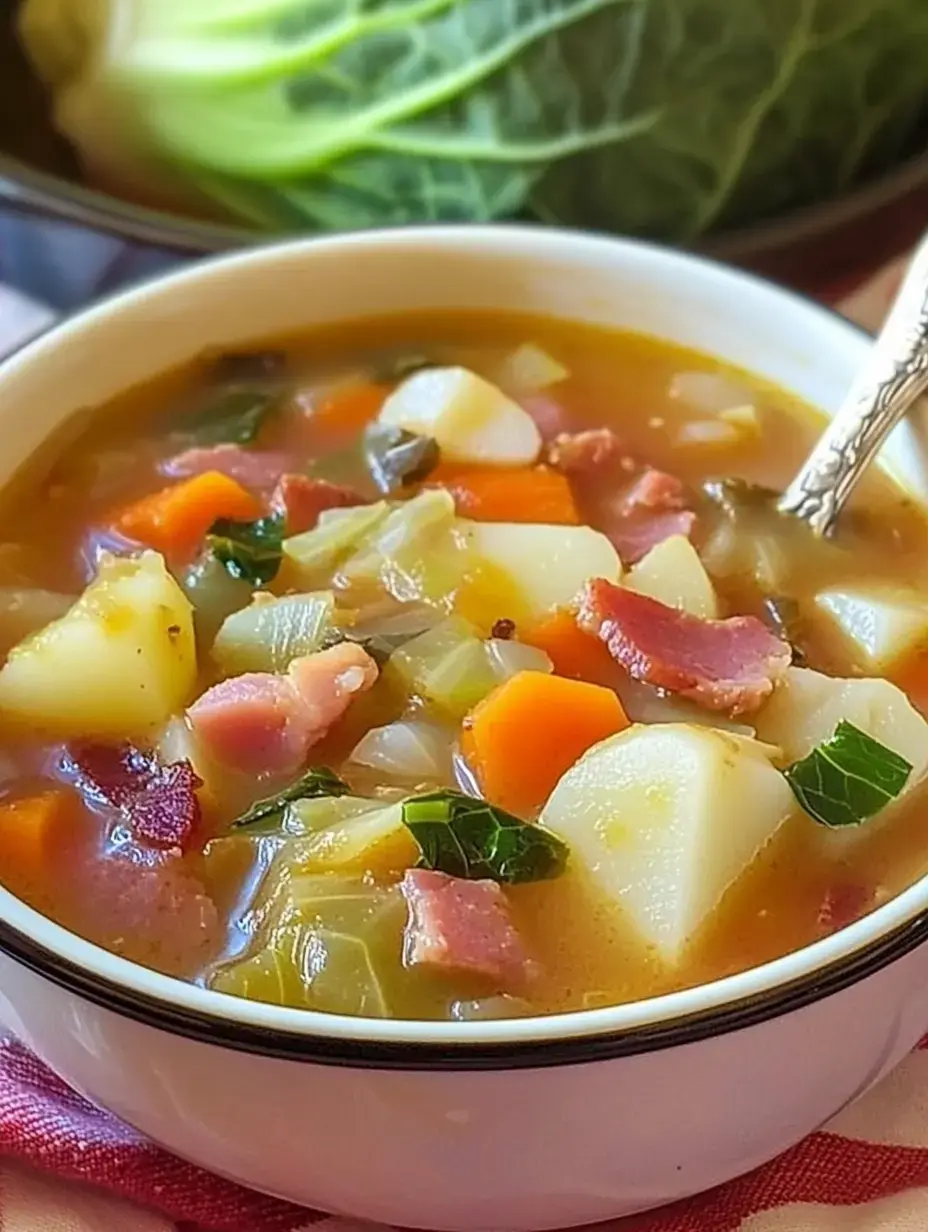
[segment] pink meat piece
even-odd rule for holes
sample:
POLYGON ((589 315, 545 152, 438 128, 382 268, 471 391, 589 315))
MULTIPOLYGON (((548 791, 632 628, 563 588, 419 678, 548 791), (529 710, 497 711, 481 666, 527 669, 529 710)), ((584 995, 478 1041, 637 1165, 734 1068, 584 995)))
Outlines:
POLYGON ((621 440, 611 428, 600 428, 578 432, 561 432, 554 437, 547 450, 547 460, 551 466, 567 474, 590 474, 607 468, 628 471, 634 468, 636 463, 625 451, 621 440))
POLYGON ((818 927, 824 936, 846 927, 873 909, 875 905, 875 895, 871 889, 860 884, 840 883, 828 887, 820 905, 817 918, 818 927))
POLYGON ((281 477, 291 459, 282 452, 249 450, 231 442, 209 447, 193 447, 165 461, 160 465, 161 472, 171 478, 188 478, 210 471, 219 471, 247 487, 263 494, 270 492, 281 477))
POLYGON ((471 973, 505 986, 520 985, 537 971, 537 966, 527 953, 521 937, 511 920, 505 894, 498 884, 489 880, 468 881, 427 869, 411 869, 406 872, 400 888, 407 903, 408 915, 404 938, 404 961, 407 966, 421 966, 471 973))
POLYGON ((525 395, 520 400, 520 404, 533 419, 544 441, 552 441, 560 434, 566 433, 569 427, 569 417, 565 408, 551 396, 544 394, 525 395))
POLYGON ((679 478, 671 474, 649 467, 638 476, 622 500, 623 511, 629 512, 639 509, 651 511, 673 511, 685 509, 685 486, 679 478))
POLYGON ((188 717, 198 738, 216 760, 249 773, 273 772, 282 774, 300 769, 305 762, 310 747, 324 737, 332 725, 342 716, 353 698, 373 686, 379 672, 373 659, 359 646, 349 642, 292 661, 286 675, 251 673, 227 679, 208 690, 187 710, 188 717))
POLYGON ((621 513, 617 516, 603 518, 604 531, 617 550, 624 565, 629 566, 638 562, 654 547, 676 534, 690 537, 696 524, 696 514, 689 510, 648 513, 642 510, 627 514, 621 513))
POLYGON ((361 505, 367 503, 364 498, 351 488, 295 473, 285 473, 280 477, 271 500, 272 509, 285 514, 287 534, 298 534, 314 528, 320 514, 328 509, 361 505))
POLYGON ((588 582, 578 616, 580 626, 600 638, 615 658, 633 678, 687 697, 709 710, 740 714, 757 710, 791 663, 791 647, 753 616, 738 616, 722 620, 702 619, 601 579, 588 582))
POLYGON ((171 973, 189 974, 219 951, 223 931, 217 908, 190 864, 178 851, 154 851, 127 842, 73 870, 72 893, 85 904, 81 916, 91 921, 93 938, 132 959, 171 973))
POLYGON ((162 764, 154 753, 141 750, 130 744, 112 746, 85 744, 70 750, 65 763, 84 795, 96 802, 118 809, 127 827, 137 842, 156 848, 186 850, 193 846, 202 829, 202 813, 197 789, 203 785, 188 761, 162 764))

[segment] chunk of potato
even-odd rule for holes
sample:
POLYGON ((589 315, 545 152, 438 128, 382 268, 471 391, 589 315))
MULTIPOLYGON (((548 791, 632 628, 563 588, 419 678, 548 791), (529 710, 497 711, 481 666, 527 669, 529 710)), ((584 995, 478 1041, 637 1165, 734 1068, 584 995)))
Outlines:
POLYGON ((490 578, 498 583, 501 613, 517 621, 537 620, 556 608, 569 606, 591 577, 600 577, 615 582, 621 579, 622 565, 615 548, 605 535, 588 527, 523 523, 473 522, 460 518, 455 525, 477 564, 487 566, 490 578))
POLYGON ((928 601, 918 593, 910 590, 887 587, 840 587, 822 591, 816 597, 816 605, 839 629, 853 645, 862 666, 869 671, 882 674, 921 642, 928 641, 928 601))
POLYGON ((816 826, 820 840, 836 854, 874 833, 875 826, 890 816, 898 803, 924 776, 928 768, 928 725, 899 688, 883 678, 833 678, 808 669, 794 667, 788 670, 771 697, 754 718, 758 738, 781 747, 783 764, 790 764, 805 757, 818 745, 832 737, 839 722, 846 720, 911 763, 912 771, 905 788, 897 800, 878 816, 861 825, 832 830, 816 826))
POLYGON ((562 777, 541 814, 542 823, 569 843, 573 858, 585 866, 601 889, 623 907, 639 933, 669 965, 677 964, 694 933, 716 907, 726 890, 745 870, 797 806, 787 782, 770 761, 771 750, 756 741, 713 729, 682 724, 636 725, 592 748, 562 777))
POLYGON ((104 557, 96 579, 65 615, 14 648, 0 674, 0 716, 31 724, 65 737, 132 735, 162 724, 189 701, 196 682, 196 657, 191 606, 158 553, 146 552, 135 558, 104 557))
POLYGON ((674 535, 655 546, 631 570, 625 582, 627 588, 655 599, 668 606, 682 610, 698 617, 715 619, 719 616, 718 599, 711 580, 694 547, 684 535, 674 535))
POLYGON ((379 422, 432 437, 438 442, 444 456, 451 461, 507 466, 527 465, 535 461, 541 449, 541 437, 533 419, 521 406, 488 381, 464 367, 426 369, 410 376, 387 398, 379 415, 379 422))

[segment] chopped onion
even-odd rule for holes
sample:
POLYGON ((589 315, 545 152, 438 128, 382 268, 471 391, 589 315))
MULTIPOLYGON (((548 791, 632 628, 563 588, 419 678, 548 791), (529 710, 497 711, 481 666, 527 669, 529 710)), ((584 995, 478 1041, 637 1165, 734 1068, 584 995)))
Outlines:
POLYGON ((311 577, 331 568, 351 553, 369 533, 388 517, 389 507, 385 501, 373 504, 326 510, 320 514, 316 526, 310 530, 284 540, 283 553, 304 577, 311 577))
POLYGON ((621 682, 617 689, 624 709, 632 722, 648 724, 671 723, 683 723, 723 730, 733 734, 751 738, 755 737, 755 729, 748 725, 731 720, 723 714, 703 710, 694 703, 660 692, 652 686, 634 680, 629 677, 621 682))
POLYGON ((742 433, 739 428, 720 419, 688 421, 680 426, 674 436, 674 443, 681 447, 726 446, 738 443, 742 440, 742 433))
POLYGON ((695 409, 714 413, 753 404, 753 393, 748 387, 720 373, 700 372, 681 372, 672 379, 669 390, 670 397, 685 403, 695 409))
POLYGON ((449 733, 440 725, 420 720, 402 720, 368 731, 354 749, 349 761, 380 771, 393 777, 423 782, 448 782, 451 777, 451 747, 449 733))
POLYGON ((499 384, 516 392, 530 393, 543 390, 566 379, 570 374, 566 368, 543 349, 534 343, 527 343, 518 347, 505 361, 499 375, 499 384))
POLYGON ((533 671, 547 673, 553 672, 553 664, 547 653, 525 643, 510 639, 491 638, 486 643, 487 653, 492 671, 501 682, 522 671, 533 671))
POLYGON ((283 672, 293 659, 312 653, 320 648, 331 626, 334 610, 334 595, 327 591, 274 598, 266 594, 255 595, 251 605, 229 616, 218 631, 212 649, 212 658, 225 675, 235 675, 253 671, 283 672))
POLYGON ((423 604, 413 603, 399 604, 389 598, 383 603, 371 606, 356 613, 351 628, 352 636, 361 639, 372 637, 382 637, 389 640, 414 637, 429 630, 441 621, 443 615, 434 608, 423 604))
POLYGON ((383 805, 382 801, 352 796, 310 798, 294 801, 287 806, 284 816, 283 829, 288 835, 305 836, 339 823, 381 809, 383 805))

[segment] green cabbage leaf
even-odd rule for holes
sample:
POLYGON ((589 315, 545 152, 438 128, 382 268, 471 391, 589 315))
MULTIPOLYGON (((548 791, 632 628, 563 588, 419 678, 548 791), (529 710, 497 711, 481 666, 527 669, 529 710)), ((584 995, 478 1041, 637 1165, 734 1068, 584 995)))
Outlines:
POLYGON ((683 241, 831 197, 918 147, 928 124, 928 0, 25 0, 19 15, 23 41, 52 95, 57 123, 106 185, 231 216, 269 231, 332 230, 439 220, 485 221, 515 216, 683 241))

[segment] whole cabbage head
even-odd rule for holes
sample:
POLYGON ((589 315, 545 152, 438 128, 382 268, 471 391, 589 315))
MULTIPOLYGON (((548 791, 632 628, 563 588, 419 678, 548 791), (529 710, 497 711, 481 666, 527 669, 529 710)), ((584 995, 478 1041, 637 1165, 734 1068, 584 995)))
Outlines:
POLYGON ((22 40, 53 97, 56 123, 80 151, 92 175, 124 193, 234 216, 264 230, 342 229, 436 220, 486 220, 517 216, 686 241, 712 230, 742 224, 834 195, 914 149, 928 129, 928 0, 25 0, 20 15, 22 40))

